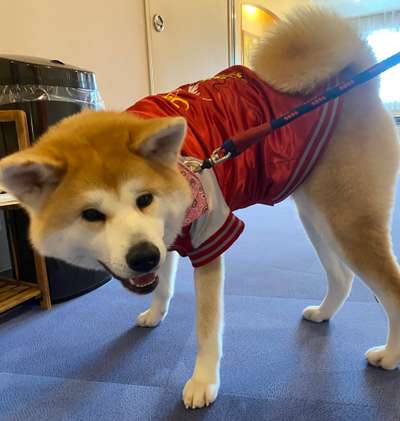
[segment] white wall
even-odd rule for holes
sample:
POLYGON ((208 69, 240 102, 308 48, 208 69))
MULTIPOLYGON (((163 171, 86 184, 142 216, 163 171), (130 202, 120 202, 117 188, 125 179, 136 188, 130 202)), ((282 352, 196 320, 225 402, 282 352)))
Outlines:
POLYGON ((398 10, 400 4, 398 0, 366 0, 362 1, 348 0, 312 0, 317 4, 321 6, 331 8, 340 14, 347 17, 351 17, 368 15, 380 13, 393 10, 398 10))
MULTIPOLYGON (((61 2, 56 0, 2 0, 2 21, 0 27, 0 54, 14 54, 40 56, 52 59, 56 59, 91 70, 96 73, 101 93, 108 108, 122 109, 149 93, 146 44, 144 9, 144 0, 70 0, 61 2)), ((295 6, 309 3, 312 0, 255 0, 281 17, 295 6)))
POLYGON ((66 1, 50 0, 1 0, 2 18, 0 28, 0 53, 39 56, 52 59, 56 59, 95 71, 101 93, 108 107, 122 109, 149 93, 143 0, 70 0, 66 1))

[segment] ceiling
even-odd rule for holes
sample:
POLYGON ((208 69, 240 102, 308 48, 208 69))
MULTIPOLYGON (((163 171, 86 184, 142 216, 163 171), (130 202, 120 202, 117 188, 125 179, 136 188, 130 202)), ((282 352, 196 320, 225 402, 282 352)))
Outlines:
POLYGON ((385 11, 396 10, 400 10, 400 0, 313 0, 313 4, 314 3, 320 6, 332 8, 339 13, 346 16, 358 16, 372 14, 381 12, 385 11))

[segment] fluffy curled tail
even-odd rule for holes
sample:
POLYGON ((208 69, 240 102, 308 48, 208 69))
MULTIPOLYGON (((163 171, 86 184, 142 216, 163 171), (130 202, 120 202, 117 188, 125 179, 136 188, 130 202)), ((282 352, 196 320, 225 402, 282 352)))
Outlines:
POLYGON ((252 67, 259 76, 276 89, 288 93, 309 93, 319 85, 344 69, 348 68, 355 73, 363 70, 376 62, 374 55, 366 42, 362 40, 350 23, 331 12, 315 8, 305 8, 297 11, 292 15, 276 24, 267 34, 253 55, 252 62, 252 67))

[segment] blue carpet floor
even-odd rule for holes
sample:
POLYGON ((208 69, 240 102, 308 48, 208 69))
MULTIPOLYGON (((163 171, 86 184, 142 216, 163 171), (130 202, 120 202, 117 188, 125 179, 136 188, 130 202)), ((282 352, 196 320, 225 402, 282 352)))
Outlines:
MULTIPOLYGON (((340 313, 329 323, 317 325, 301 320, 301 312, 305 306, 319 303, 325 291, 324 274, 295 214, 293 205, 290 201, 274 208, 257 206, 239 213, 248 225, 246 231, 227 255, 226 314, 222 384, 218 400, 208 409, 186 411, 181 402, 181 390, 192 371, 195 353, 194 300, 189 263, 182 260, 178 276, 177 289, 168 318, 156 329, 142 329, 134 326, 135 317, 148 306, 150 298, 132 295, 114 280, 89 294, 55 306, 51 312, 43 312, 33 302, 1 316, 0 321, 0 421, 29 420, 119 420, 305 420, 362 420, 387 421, 400 419, 400 371, 387 372, 367 366, 363 354, 370 347, 384 343, 386 332, 385 316, 372 294, 360 281, 356 280, 351 296, 340 313)), ((400 209, 396 208, 393 230, 396 251, 399 256, 400 209)))

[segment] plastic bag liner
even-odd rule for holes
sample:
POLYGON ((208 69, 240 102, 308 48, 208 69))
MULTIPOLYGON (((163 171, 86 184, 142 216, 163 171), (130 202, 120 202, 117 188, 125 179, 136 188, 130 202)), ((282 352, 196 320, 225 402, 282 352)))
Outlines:
POLYGON ((97 89, 87 89, 61 86, 39 85, 24 85, 17 84, 13 85, 0 85, 0 106, 10 104, 37 101, 48 101, 71 102, 80 104, 82 108, 99 109, 103 109, 104 105, 103 101, 97 89))

